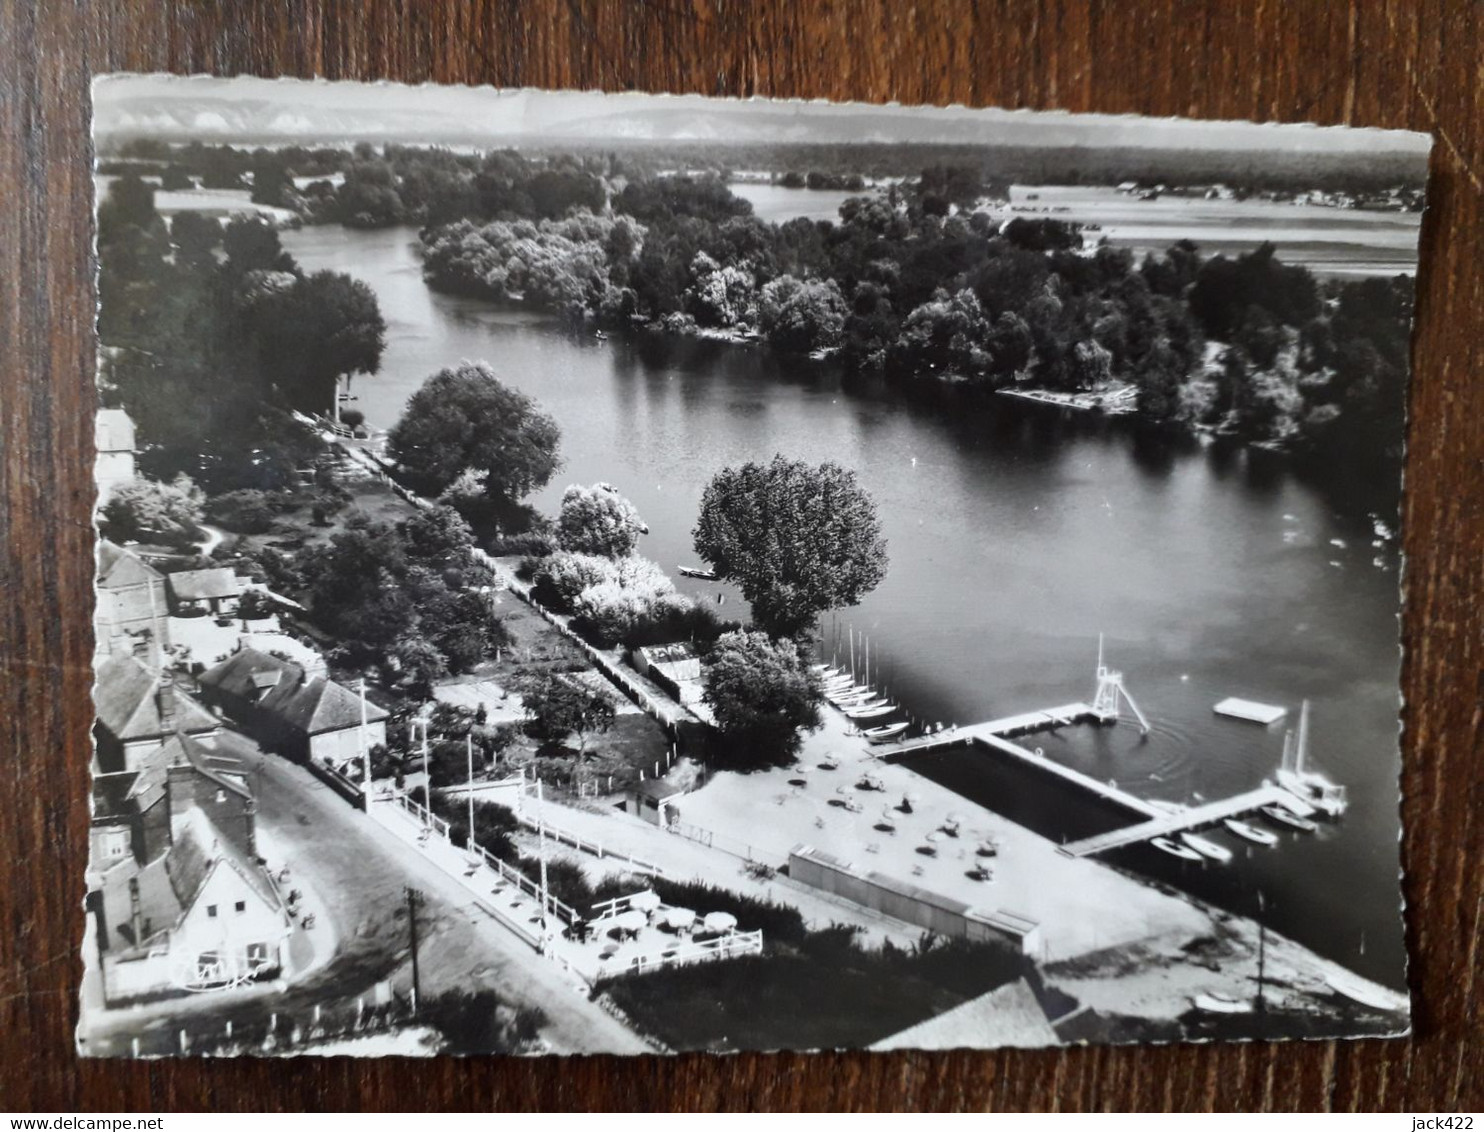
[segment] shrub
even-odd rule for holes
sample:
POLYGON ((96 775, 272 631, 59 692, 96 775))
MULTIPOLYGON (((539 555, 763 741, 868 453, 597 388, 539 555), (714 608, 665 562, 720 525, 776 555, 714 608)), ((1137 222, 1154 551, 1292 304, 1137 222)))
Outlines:
POLYGON ((271 530, 275 521, 278 500, 270 493, 258 490, 244 489, 229 492, 213 497, 206 503, 205 514, 208 520, 228 530, 243 534, 263 534, 271 530))

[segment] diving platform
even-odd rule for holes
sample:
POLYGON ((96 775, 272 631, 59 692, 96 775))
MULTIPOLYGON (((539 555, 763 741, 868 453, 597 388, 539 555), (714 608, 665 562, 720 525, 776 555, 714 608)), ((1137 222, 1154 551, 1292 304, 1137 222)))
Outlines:
POLYGON ((1283 787, 1269 783, 1256 789, 1220 800, 1167 813, 1155 810, 1156 816, 1149 821, 1121 828, 1063 845, 1061 851, 1072 857, 1092 856, 1125 846, 1215 825, 1228 818, 1237 818, 1256 811, 1264 806, 1276 804, 1297 813, 1296 803, 1304 805, 1283 787))

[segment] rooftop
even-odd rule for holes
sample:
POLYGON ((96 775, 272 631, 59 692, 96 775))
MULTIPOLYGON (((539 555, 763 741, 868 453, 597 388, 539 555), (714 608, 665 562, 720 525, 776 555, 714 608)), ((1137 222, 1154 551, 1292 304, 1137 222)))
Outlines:
POLYGON ((97 451, 101 454, 116 452, 132 452, 136 450, 136 440, 134 422, 123 409, 98 409, 95 425, 95 441, 97 451))
POLYGON ((191 732, 213 731, 219 727, 218 721, 181 691, 161 679, 160 675, 133 655, 112 656, 97 667, 94 694, 98 723, 120 742, 163 736, 168 729, 161 715, 161 703, 168 697, 174 710, 171 730, 191 732))
POLYGON ((167 580, 172 593, 176 599, 190 601, 215 599, 240 596, 245 585, 230 567, 213 568, 178 572, 168 575, 167 580))
MULTIPOLYGON (((312 735, 359 725, 362 711, 360 696, 339 684, 320 676, 308 678, 304 670, 291 662, 248 648, 243 648, 201 676, 201 682, 224 693, 252 701, 296 729, 312 735), (268 690, 257 695, 266 686, 268 690)), ((365 709, 367 723, 386 719, 388 713, 367 699, 365 709)))

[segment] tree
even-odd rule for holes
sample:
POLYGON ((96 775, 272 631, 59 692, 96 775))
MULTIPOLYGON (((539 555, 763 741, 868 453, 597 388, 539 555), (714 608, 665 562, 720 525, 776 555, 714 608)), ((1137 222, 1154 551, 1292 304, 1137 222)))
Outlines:
POLYGON ((573 484, 564 491, 558 523, 558 540, 563 549, 584 554, 620 559, 634 552, 639 536, 648 530, 632 503, 608 483, 598 483, 588 487, 573 484))
POLYGON ((722 578, 736 582, 752 607, 754 620, 774 636, 801 634, 826 610, 853 605, 880 583, 887 569, 886 547, 871 498, 857 483, 855 474, 831 462, 814 466, 777 455, 769 466, 752 463, 719 471, 704 491, 700 516, 693 533, 696 550, 722 578))
POLYGON ((386 326, 374 291, 365 283, 341 272, 324 271, 296 279, 288 289, 274 292, 257 306, 255 320, 264 373, 268 373, 293 406, 305 411, 329 413, 341 375, 377 373, 385 344, 386 326))
POLYGON ((839 345, 850 309, 834 280, 799 280, 790 275, 783 275, 764 286, 759 299, 759 327, 775 348, 783 352, 806 353, 839 345))
POLYGON ((433 375, 410 400, 404 415, 388 436, 388 450, 419 487, 438 493, 452 485, 466 470, 484 474, 485 493, 495 499, 512 503, 549 482, 560 463, 557 453, 560 436, 558 425, 530 397, 501 383, 486 362, 466 362, 433 375))
POLYGON ((589 735, 606 733, 616 721, 616 708, 611 696, 558 674, 549 674, 521 684, 519 690, 529 718, 527 730, 533 737, 558 744, 570 734, 576 734, 579 740, 579 756, 583 753, 589 735))
POLYGON ((107 537, 122 541, 153 537, 160 537, 176 541, 187 541, 198 534, 197 528, 202 516, 203 494, 189 478, 181 474, 168 484, 139 477, 112 488, 102 513, 102 528, 107 537))
POLYGON ((711 708, 726 751, 731 760, 747 767, 790 761, 800 747, 801 729, 813 730, 820 725, 818 684, 793 640, 771 640, 765 633, 738 631, 722 635, 703 660, 704 702, 711 708))

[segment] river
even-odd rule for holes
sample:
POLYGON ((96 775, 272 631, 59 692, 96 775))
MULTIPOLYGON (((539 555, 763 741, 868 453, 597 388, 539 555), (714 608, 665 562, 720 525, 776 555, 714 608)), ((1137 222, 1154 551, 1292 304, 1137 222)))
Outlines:
MULTIPOLYGON (((708 342, 638 343, 573 334, 544 317, 432 293, 422 282, 413 231, 318 227, 283 233, 283 243, 307 271, 345 270, 376 290, 389 328, 381 374, 355 382, 358 406, 374 426, 389 427, 425 377, 464 358, 488 360, 505 381, 537 398, 562 426, 565 467, 532 502, 551 512, 568 482, 610 481, 635 502, 651 529, 640 551, 668 568, 697 561, 689 538, 706 479, 724 465, 784 455, 847 465, 876 500, 891 554, 889 577, 862 605, 826 622, 827 648, 850 631, 870 638, 873 675, 923 720, 966 723, 1092 697, 1098 636, 1154 729, 1145 739, 1132 724, 1036 737, 1048 755, 1147 797, 1186 802, 1255 786, 1278 766, 1283 732, 1216 717, 1211 705, 1230 694, 1290 706, 1312 700, 1311 759, 1349 787, 1353 805, 1342 822, 1267 851, 1215 834, 1239 853, 1236 865, 1205 869, 1132 858, 1122 862, 1249 913, 1261 889, 1272 927, 1381 982, 1402 987, 1404 959, 1398 904, 1398 561, 1390 540, 1377 544, 1365 502, 1319 491, 1277 467, 1196 443, 1170 448, 1136 440, 1123 424, 1068 418, 1061 411, 1009 402, 975 418, 897 401, 884 392, 850 392, 829 365, 778 364, 764 349, 708 342)), ((1025 820, 1052 835, 1068 802, 1036 784, 1006 784, 982 756, 963 749, 917 759, 917 769, 986 804, 1004 805, 1006 788, 1036 795, 1040 812, 1025 820)), ((740 598, 727 587, 678 579, 681 587, 740 612, 740 598)))

